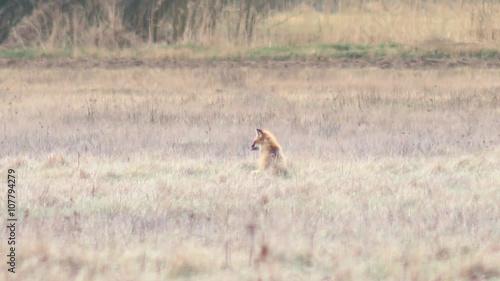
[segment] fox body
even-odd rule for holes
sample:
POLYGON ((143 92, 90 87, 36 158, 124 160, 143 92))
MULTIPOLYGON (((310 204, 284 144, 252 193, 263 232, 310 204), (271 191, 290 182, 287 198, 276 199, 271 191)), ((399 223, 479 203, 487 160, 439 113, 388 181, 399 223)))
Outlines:
POLYGON ((278 172, 284 168, 285 158, 283 154, 282 149, 280 145, 276 139, 273 134, 268 131, 260 129, 256 129, 257 135, 254 141, 250 147, 250 149, 255 150, 260 150, 259 162, 258 163, 259 170, 265 170, 271 168, 278 172))

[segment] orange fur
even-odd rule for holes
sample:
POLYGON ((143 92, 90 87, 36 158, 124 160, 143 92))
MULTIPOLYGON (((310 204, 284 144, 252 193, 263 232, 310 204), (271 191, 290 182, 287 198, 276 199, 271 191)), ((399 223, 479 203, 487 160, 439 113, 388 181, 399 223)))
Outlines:
POLYGON ((285 158, 283 154, 282 149, 280 145, 276 139, 273 134, 268 131, 256 129, 257 133, 257 137, 256 138, 250 147, 253 151, 254 150, 260 149, 259 166, 259 170, 265 170, 269 168, 274 168, 275 171, 278 171, 284 167, 285 162, 285 158))

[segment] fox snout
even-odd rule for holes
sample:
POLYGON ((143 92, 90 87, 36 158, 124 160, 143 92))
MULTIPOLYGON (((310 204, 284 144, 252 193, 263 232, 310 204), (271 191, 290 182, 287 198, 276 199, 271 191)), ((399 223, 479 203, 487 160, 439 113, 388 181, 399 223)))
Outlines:
POLYGON ((264 131, 260 129, 256 129, 257 135, 257 136, 250 147, 248 147, 252 150, 259 150, 262 142, 264 131))

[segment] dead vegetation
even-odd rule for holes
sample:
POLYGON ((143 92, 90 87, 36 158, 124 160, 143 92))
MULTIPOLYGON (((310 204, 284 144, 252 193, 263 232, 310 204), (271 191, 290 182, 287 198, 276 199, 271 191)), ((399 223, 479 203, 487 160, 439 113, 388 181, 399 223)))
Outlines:
POLYGON ((0 107, 1 133, 0 170, 14 167, 19 175, 19 214, 24 214, 18 231, 19 254, 23 257, 15 277, 24 280, 155 280, 162 279, 219 280, 226 279, 259 280, 479 280, 497 278, 500 255, 499 225, 500 113, 498 69, 455 69, 415 70, 339 69, 300 67, 255 69, 238 65, 234 67, 101 69, 40 68, 0 69, 0 107), (257 127, 270 128, 277 134, 291 164, 287 176, 252 175, 257 156, 248 150, 257 127))
MULTIPOLYGON (((3 47, 25 50, 35 48, 35 56, 108 57, 121 50, 120 56, 142 56, 155 57, 174 56, 180 58, 201 56, 206 59, 229 53, 237 54, 253 48, 282 48, 315 44, 341 43, 351 48, 390 44, 404 46, 406 50, 421 49, 443 55, 479 50, 489 52, 498 50, 500 39, 500 5, 498 1, 489 0, 473 1, 360 1, 356 0, 290 1, 235 1, 229 0, 210 2, 195 0, 156 1, 98 1, 62 1, 40 2, 29 15, 22 17, 14 27, 6 26, 2 35, 3 47), (7 38, 5 30, 11 30, 7 38)), ((392 50, 378 50, 374 56, 391 56, 392 50)), ((300 55, 306 56, 318 50, 304 50, 300 55)), ((0 10, 7 19, 10 15, 9 10, 0 10)), ((364 50, 357 50, 363 55, 364 50)))

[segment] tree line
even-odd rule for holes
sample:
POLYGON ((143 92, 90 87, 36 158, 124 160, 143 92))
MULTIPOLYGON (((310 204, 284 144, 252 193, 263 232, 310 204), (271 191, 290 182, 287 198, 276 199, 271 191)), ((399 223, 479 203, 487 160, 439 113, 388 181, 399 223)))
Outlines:
MULTIPOLYGON (((332 13, 339 12, 345 7, 359 6, 361 10, 369 2, 381 2, 390 5, 408 5, 420 8, 428 2, 439 2, 451 4, 474 2, 473 0, 0 0, 0 45, 10 38, 18 45, 42 45, 46 42, 61 46, 93 45, 99 47, 124 47, 134 45, 137 41, 150 43, 163 42, 170 44, 181 42, 207 42, 215 31, 224 32, 224 37, 232 42, 242 43, 247 42, 254 36, 256 25, 274 11, 285 11, 301 4, 305 4, 318 10, 332 13)), ((482 0, 482 2, 500 2, 500 0, 482 0)))
POLYGON ((16 35, 27 39, 39 37, 40 41, 50 37, 64 37, 65 44, 78 44, 80 39, 77 34, 88 28, 101 31, 114 38, 118 45, 128 44, 125 37, 121 42, 119 37, 125 33, 132 34, 144 42, 155 42, 162 41, 170 43, 177 43, 187 36, 193 37, 210 35, 218 26, 220 17, 224 17, 234 23, 228 31, 228 35, 235 38, 251 38, 256 24, 257 15, 262 15, 273 9, 279 9, 298 3, 296 0, 149 0, 4 0, 0 2, 0 44, 8 38, 10 33, 24 18, 31 17, 30 27, 23 28, 23 34, 16 35), (55 35, 54 32, 64 33, 55 35))

